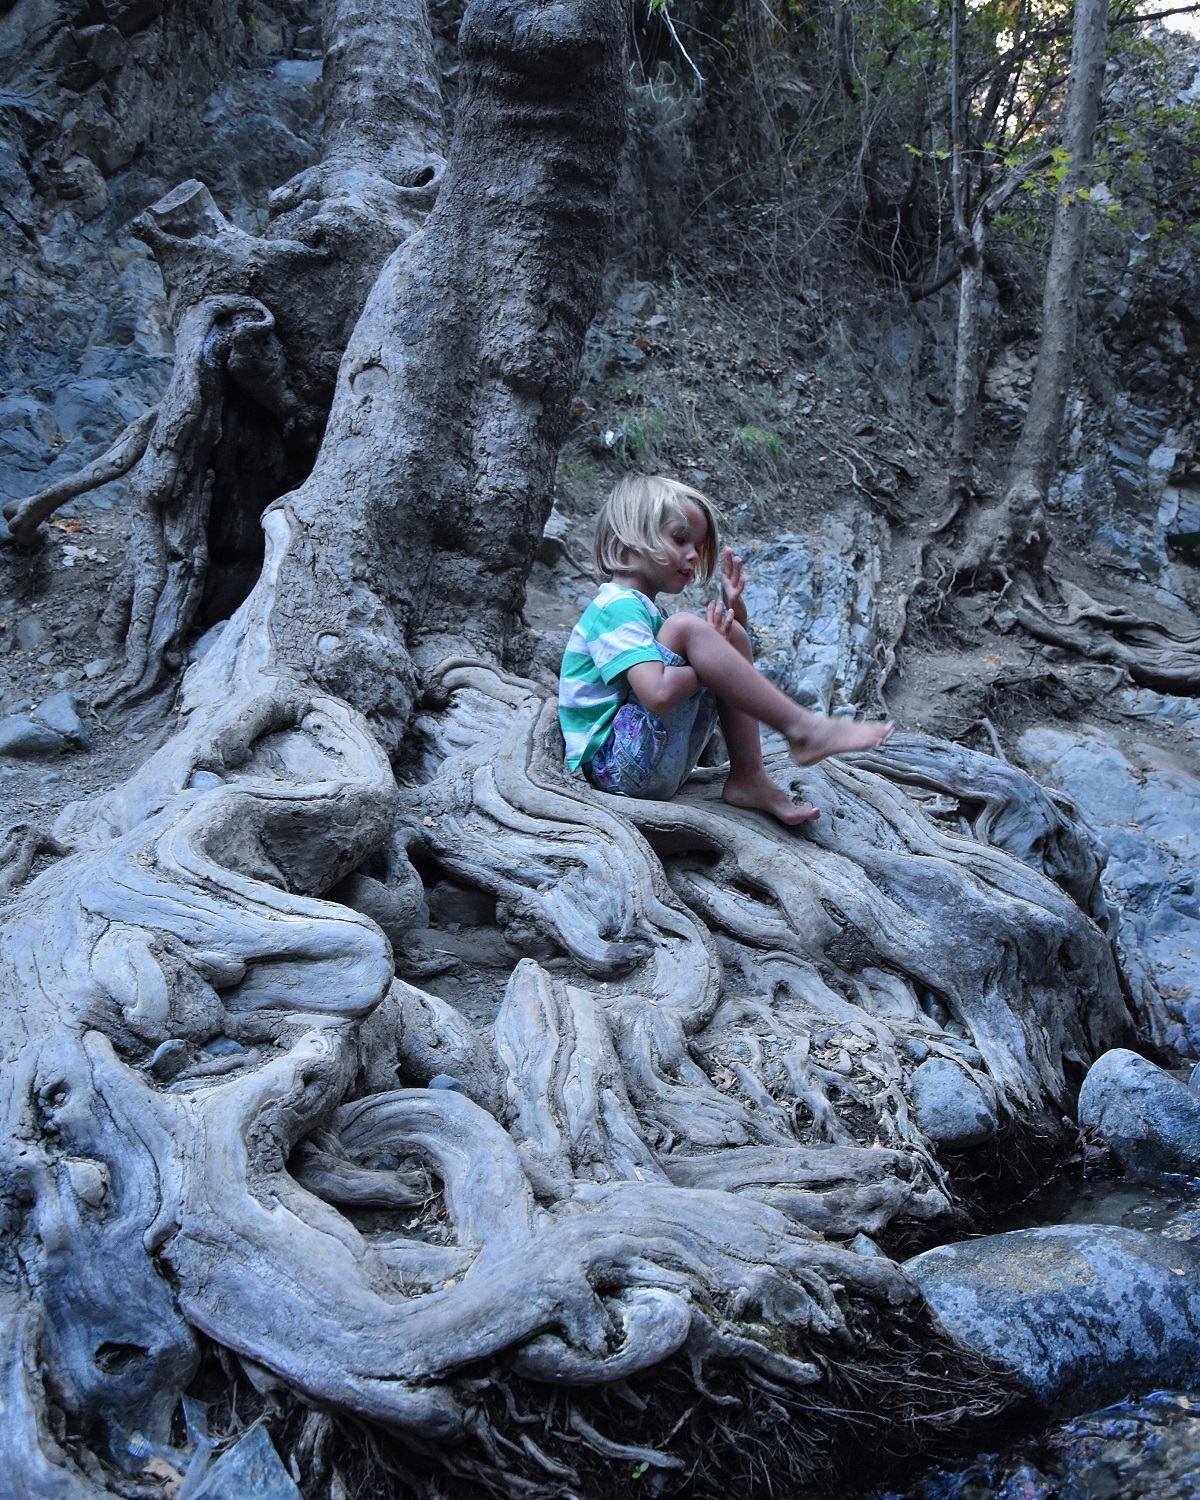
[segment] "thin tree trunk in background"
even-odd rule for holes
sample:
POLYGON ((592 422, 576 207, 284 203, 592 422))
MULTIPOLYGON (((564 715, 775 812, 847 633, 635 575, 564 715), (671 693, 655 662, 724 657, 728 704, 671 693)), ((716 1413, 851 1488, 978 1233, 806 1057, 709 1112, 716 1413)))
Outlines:
POLYGON ((1108 0, 1076 0, 1070 72, 1061 144, 1068 154, 1066 174, 1060 184, 1044 293, 1042 330, 1028 412, 1010 469, 1008 496, 1024 509, 1044 500, 1056 465, 1059 437, 1072 373, 1079 303, 1090 208, 1086 192, 1092 180, 1093 146, 1106 53, 1108 0))
POLYGON ((985 364, 982 314, 986 239, 992 219, 1015 194, 1031 173, 1041 169, 1049 159, 1049 152, 1042 152, 1010 173, 977 204, 964 247, 960 252, 961 267, 953 403, 953 424, 948 472, 948 497, 956 508, 972 493, 972 469, 978 413, 985 364))
POLYGON ((948 472, 948 498, 956 506, 972 494, 972 466, 981 381, 982 292, 984 279, 983 247, 987 225, 981 211, 972 226, 967 252, 961 255, 962 270, 959 285, 959 301, 953 398, 953 424, 948 472))

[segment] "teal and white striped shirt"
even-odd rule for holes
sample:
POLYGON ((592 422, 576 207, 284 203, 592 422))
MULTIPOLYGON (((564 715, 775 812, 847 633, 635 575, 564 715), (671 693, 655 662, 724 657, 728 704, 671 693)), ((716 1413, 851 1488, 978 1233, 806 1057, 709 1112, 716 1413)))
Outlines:
POLYGON ((646 595, 608 581, 603 585, 574 628, 565 651, 560 672, 558 715, 565 742, 567 765, 573 772, 590 761, 603 743, 614 717, 629 694, 628 683, 620 680, 628 668, 641 662, 663 660, 654 642, 665 619, 646 595))

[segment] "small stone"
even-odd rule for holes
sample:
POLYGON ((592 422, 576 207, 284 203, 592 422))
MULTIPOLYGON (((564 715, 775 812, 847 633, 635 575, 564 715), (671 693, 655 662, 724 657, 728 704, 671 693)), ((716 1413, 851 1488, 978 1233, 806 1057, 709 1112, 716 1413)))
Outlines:
POLYGON ((188 789, 197 790, 206 790, 221 787, 225 785, 223 778, 214 772, 203 770, 195 770, 188 781, 188 789))
POLYGON ((26 651, 36 650, 45 646, 48 637, 44 626, 38 616, 30 614, 23 617, 17 624, 15 630, 16 643, 19 649, 26 651))
POLYGON ((107 670, 109 663, 108 658, 100 658, 87 662, 83 668, 84 676, 90 680, 98 678, 107 670))
POLYGON ((440 1073, 431 1078, 426 1086, 430 1089, 451 1091, 464 1094, 466 1090, 461 1081, 449 1074, 440 1073))
POLYGON ((70 692, 64 690, 44 701, 32 714, 33 719, 53 729, 74 745, 87 749, 90 744, 89 736, 78 714, 76 700, 70 692))
POLYGON ((859 1231, 849 1242, 847 1248, 854 1253, 871 1258, 883 1258, 884 1254, 876 1242, 864 1233, 859 1231))
POLYGON ((227 1036, 222 1036, 214 1039, 207 1044, 203 1050, 208 1056, 229 1056, 247 1053, 246 1047, 235 1039, 227 1036))
POLYGON ((950 1150, 961 1150, 980 1145, 995 1135, 998 1127, 997 1116, 978 1085, 964 1070, 947 1059, 934 1057, 924 1062, 911 1075, 910 1092, 915 1120, 919 1128, 936 1144, 950 1150))
POLYGON ((56 659, 57 654, 55 650, 51 649, 39 655, 36 659, 39 664, 45 666, 51 665, 56 659))
POLYGON ((654 287, 650 283, 633 281, 627 284, 617 298, 615 306, 617 313, 632 318, 645 320, 656 313, 656 299, 654 287))
POLYGON ((178 1075, 188 1064, 190 1053, 188 1044, 180 1038, 171 1038, 161 1044, 150 1058, 147 1068, 155 1077, 163 1081, 169 1081, 178 1075))
POLYGON ((22 714, 0 717, 0 754, 24 758, 35 758, 60 754, 68 747, 63 737, 47 726, 36 723, 30 718, 22 714))
POLYGON ((1200 1168, 1200 1098, 1186 1085, 1146 1059, 1126 1049, 1114 1049, 1104 1054, 1091 1068, 1080 1091, 1078 1119, 1111 1143, 1126 1171, 1136 1174, 1183 1173, 1193 1176, 1200 1168))

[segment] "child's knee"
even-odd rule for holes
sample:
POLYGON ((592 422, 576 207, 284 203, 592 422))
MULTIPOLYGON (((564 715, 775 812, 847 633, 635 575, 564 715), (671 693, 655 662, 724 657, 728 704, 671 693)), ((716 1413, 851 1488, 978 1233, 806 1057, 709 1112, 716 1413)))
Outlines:
POLYGON ((658 642, 680 655, 687 656, 686 647, 693 634, 692 627, 698 624, 706 624, 685 611, 666 618, 659 631, 657 637, 658 642))

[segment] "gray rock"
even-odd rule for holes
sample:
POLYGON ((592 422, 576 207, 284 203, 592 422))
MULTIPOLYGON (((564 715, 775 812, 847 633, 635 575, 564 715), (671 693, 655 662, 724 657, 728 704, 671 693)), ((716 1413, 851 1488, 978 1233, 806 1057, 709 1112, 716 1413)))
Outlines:
POLYGON ((300 1491, 284 1467, 264 1427, 260 1425, 251 1429, 236 1445, 221 1456, 206 1473, 202 1482, 192 1493, 191 1500, 303 1500, 300 1491))
POLYGON ((172 1038, 163 1042, 156 1050, 147 1064, 148 1070, 157 1078, 163 1081, 169 1081, 178 1075, 187 1065, 190 1059, 190 1048, 186 1042, 178 1038, 172 1038))
POLYGON ((1104 1054, 1090 1069, 1080 1093, 1077 1118, 1111 1142, 1127 1171, 1139 1174, 1180 1173, 1195 1175, 1200 1169, 1200 1098, 1187 1086, 1145 1058, 1125 1049, 1114 1049, 1104 1054))
POLYGON ((0 754, 24 758, 33 758, 61 754, 67 747, 67 740, 47 726, 36 723, 24 714, 16 714, 0 718, 0 754))
POLYGON ((804 705, 825 712, 857 698, 872 657, 875 589, 881 574, 878 547, 846 526, 830 522, 824 538, 785 535, 770 543, 749 545, 744 549, 748 578, 745 597, 750 616, 757 666, 780 688, 804 705))
POLYGON ((32 718, 54 730, 72 744, 85 749, 89 747, 90 741, 87 731, 79 717, 75 698, 70 692, 64 690, 45 700, 32 714, 32 718))
MULTIPOLYGON (((1042 781, 1067 793, 1087 827, 1101 838, 1109 856, 1103 886, 1108 902, 1122 911, 1119 938, 1122 961, 1139 1005, 1143 1007, 1152 1041, 1193 1057, 1200 1056, 1200 1033, 1188 1028, 1181 1007, 1193 986, 1200 943, 1200 905, 1196 898, 1193 872, 1200 867, 1200 777, 1177 756, 1148 741, 1140 741, 1127 751, 1110 731, 1084 726, 1070 729, 1038 728, 1022 734, 1018 747, 1029 770, 1042 781)), ((1143 691, 1121 705, 1143 717, 1178 724, 1189 723, 1178 706, 1180 701, 1143 691)))
POLYGON ((47 631, 37 615, 29 614, 22 617, 16 627, 15 634, 18 647, 22 650, 29 651, 43 648, 49 639, 47 631))
POLYGON ((961 1068, 945 1058, 930 1058, 914 1070, 910 1080, 910 1094, 915 1119, 920 1129, 935 1143, 950 1150, 961 1150, 982 1144, 996 1133, 998 1121, 995 1111, 974 1079, 961 1068))
POLYGON ((617 313, 630 317, 646 319, 656 312, 656 296, 654 287, 650 283, 635 281, 627 284, 621 291, 616 300, 615 309, 617 313))
POLYGON ((1163 1387, 1191 1387, 1200 1379, 1200 1252, 1184 1242, 1108 1225, 1062 1225, 1021 1231, 938 1247, 908 1261, 906 1266, 949 1331, 962 1342, 1012 1367, 1036 1394, 1057 1410, 1081 1412, 1133 1393, 1163 1387))

